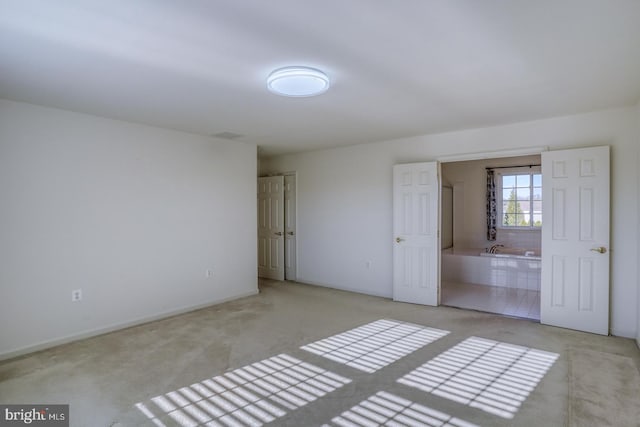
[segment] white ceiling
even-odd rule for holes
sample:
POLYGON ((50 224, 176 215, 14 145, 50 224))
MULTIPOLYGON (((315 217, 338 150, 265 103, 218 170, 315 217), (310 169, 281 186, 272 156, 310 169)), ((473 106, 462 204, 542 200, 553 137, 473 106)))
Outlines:
POLYGON ((640 99, 640 0, 625 0, 261 0, 0 0, 0 97, 207 135, 225 132, 243 135, 235 140, 258 144, 263 156, 542 118, 633 104, 640 99), (265 78, 273 69, 289 65, 308 65, 325 70, 332 80, 330 91, 315 98, 283 98, 266 91, 265 78))

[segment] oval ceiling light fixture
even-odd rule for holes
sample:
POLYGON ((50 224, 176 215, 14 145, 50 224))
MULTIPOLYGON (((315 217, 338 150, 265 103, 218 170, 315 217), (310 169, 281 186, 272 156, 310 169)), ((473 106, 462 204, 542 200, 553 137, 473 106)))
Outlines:
POLYGON ((267 88, 272 92, 279 95, 291 97, 306 97, 318 95, 325 92, 329 88, 330 84, 328 76, 321 71, 313 68, 302 66, 290 66, 288 67, 280 68, 272 72, 267 79, 267 88))

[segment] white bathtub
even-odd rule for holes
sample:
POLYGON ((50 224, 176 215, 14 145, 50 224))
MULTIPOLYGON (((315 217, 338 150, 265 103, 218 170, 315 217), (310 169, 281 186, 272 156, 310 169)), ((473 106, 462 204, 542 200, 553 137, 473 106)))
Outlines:
POLYGON ((497 257, 506 257, 518 259, 539 260, 541 259, 540 252, 539 250, 535 250, 520 248, 503 248, 499 247, 501 248, 496 248, 494 253, 487 252, 486 249, 480 250, 479 254, 480 256, 497 257))
POLYGON ((468 248, 462 249, 453 248, 442 251, 442 281, 471 283, 532 290, 540 290, 540 273, 541 263, 539 252, 515 248, 500 248, 500 253, 489 254, 483 249, 468 248))

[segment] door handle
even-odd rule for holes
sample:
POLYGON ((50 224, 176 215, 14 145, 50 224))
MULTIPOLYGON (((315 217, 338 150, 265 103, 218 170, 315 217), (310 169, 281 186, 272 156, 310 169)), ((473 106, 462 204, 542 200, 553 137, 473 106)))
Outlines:
POLYGON ((398 237, 396 237, 395 241, 397 242, 395 243, 400 243, 405 240, 405 239, 398 237))
POLYGON ((275 232, 274 234, 278 236, 282 236, 283 234, 283 232, 275 232))
POLYGON ((294 232, 292 231, 288 232, 287 233, 287 234, 293 236, 294 234, 294 232))
POLYGON ((601 254, 603 254, 607 252, 607 251, 606 247, 597 247, 599 248, 594 248, 590 249, 590 251, 597 252, 601 254))

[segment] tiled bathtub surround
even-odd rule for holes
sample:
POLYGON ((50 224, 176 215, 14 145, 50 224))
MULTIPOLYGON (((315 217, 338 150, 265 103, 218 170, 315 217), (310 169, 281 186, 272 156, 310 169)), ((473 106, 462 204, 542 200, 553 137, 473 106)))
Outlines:
POLYGON ((518 230, 498 229, 496 243, 503 244, 508 247, 514 247, 538 249, 538 251, 541 247, 541 230, 518 230))
POLYGON ((467 232, 463 234, 455 241, 454 246, 470 248, 487 248, 494 244, 501 244, 507 247, 514 247, 538 250, 541 248, 541 229, 510 229, 498 228, 496 241, 486 241, 486 230, 475 232, 467 232))
POLYGON ((523 257, 502 257, 480 256, 484 249, 459 249, 453 248, 442 251, 442 280, 448 282, 470 283, 538 291, 540 290, 540 277, 541 261, 537 259, 527 259, 523 257))

